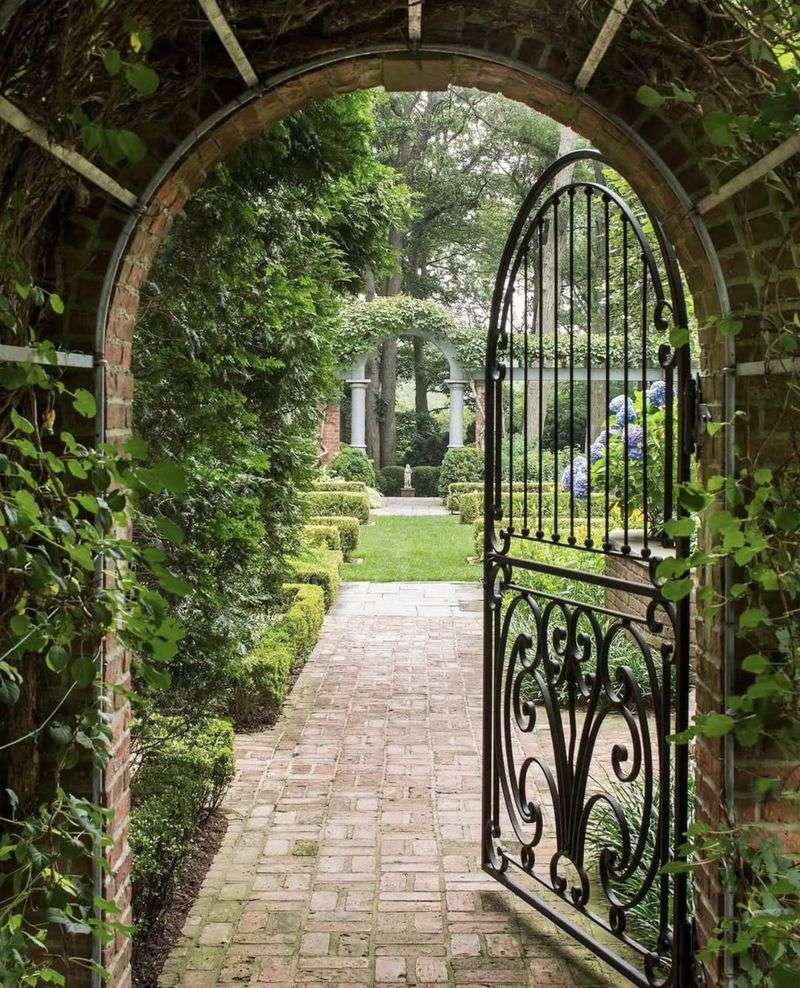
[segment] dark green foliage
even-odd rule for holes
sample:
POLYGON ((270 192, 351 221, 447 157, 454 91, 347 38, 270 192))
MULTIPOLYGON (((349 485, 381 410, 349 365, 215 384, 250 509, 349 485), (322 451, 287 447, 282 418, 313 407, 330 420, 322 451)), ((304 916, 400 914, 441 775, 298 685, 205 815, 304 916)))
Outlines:
POLYGON ((307 511, 310 515, 322 515, 355 517, 362 523, 366 523, 369 519, 370 502, 367 495, 348 491, 311 491, 304 495, 303 502, 307 511))
POLYGON ((399 496, 403 487, 404 479, 404 468, 399 466, 385 466, 378 473, 377 479, 378 489, 383 496, 392 497, 399 496))
POLYGON ((373 465, 363 452, 345 445, 334 458, 330 465, 331 473, 335 476, 347 481, 359 481, 370 487, 375 487, 375 471, 373 465))
POLYGON ((137 745, 141 753, 141 761, 133 776, 132 787, 133 806, 130 821, 130 842, 133 859, 132 876, 137 934, 144 935, 157 918, 169 894, 179 881, 191 838, 203 816, 219 805, 232 778, 234 769, 233 730, 228 720, 210 719, 196 723, 189 719, 157 716, 151 718, 137 731, 137 745))
POLYGON ((309 518, 309 525, 326 526, 333 526, 338 530, 340 538, 340 548, 346 559, 358 545, 360 521, 356 518, 344 516, 313 516, 309 518))
POLYGON ((484 469, 484 452, 476 447, 465 447, 449 448, 443 460, 439 480, 439 492, 442 496, 447 492, 450 484, 457 482, 476 482, 483 479, 484 469))
POLYGON ((449 484, 443 498, 446 506, 451 513, 457 513, 460 509, 460 499, 462 494, 474 491, 483 490, 483 481, 467 481, 465 482, 457 482, 449 484))
POLYGON ((440 426, 430 413, 402 413, 406 416, 411 416, 413 425, 409 436, 403 437, 401 430, 401 416, 397 415, 398 423, 398 448, 406 451, 399 456, 404 466, 407 462, 411 467, 428 465, 437 466, 441 464, 447 448, 448 432, 440 426), (405 446, 402 442, 405 437, 405 446))
POLYGON ((435 497, 439 489, 439 482, 440 468, 435 466, 417 466, 412 469, 412 483, 416 496, 421 497, 435 497))

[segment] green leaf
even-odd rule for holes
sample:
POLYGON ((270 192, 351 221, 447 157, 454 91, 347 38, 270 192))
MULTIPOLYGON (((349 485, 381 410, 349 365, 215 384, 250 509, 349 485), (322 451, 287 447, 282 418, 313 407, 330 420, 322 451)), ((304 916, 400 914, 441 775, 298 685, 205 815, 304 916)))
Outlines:
POLYGON ((711 142, 718 146, 732 146, 736 143, 732 125, 735 119, 733 115, 718 111, 703 116, 702 121, 705 132, 711 142))
POLYGON ((181 527, 171 520, 163 516, 157 516, 155 520, 155 526, 159 533, 168 541, 179 546, 183 544, 185 540, 185 535, 181 527))
POLYGON ((148 455, 148 446, 146 441, 142 438, 138 436, 132 436, 124 443, 123 450, 130 459, 145 460, 148 455))
POLYGON ((145 158, 147 154, 147 147, 137 134, 129 130, 123 130, 117 131, 117 139, 120 146, 128 159, 132 164, 136 164, 145 158))
POLYGON ((117 48, 111 48, 104 53, 103 60, 104 66, 109 75, 113 77, 117 76, 122 69, 123 63, 121 54, 117 48))
POLYGON ((96 673, 96 667, 92 659, 87 656, 80 656, 72 662, 70 669, 71 674, 79 686, 90 686, 94 681, 96 673))
POLYGON ((666 600, 676 602, 683 599, 690 594, 693 586, 692 578, 688 577, 680 580, 669 580, 662 588, 661 593, 666 600))
POLYGON ((149 468, 140 470, 139 475, 147 487, 154 493, 158 493, 165 489, 175 494, 184 494, 188 488, 184 470, 181 466, 173 461, 162 461, 149 468))
POLYGON ((54 645, 49 649, 45 659, 47 667, 54 673, 59 674, 65 670, 69 663, 70 656, 66 649, 58 645, 54 645))
POLYGON ((155 574, 161 587, 167 592, 175 596, 183 597, 191 593, 193 589, 191 584, 181 578, 176 576, 162 567, 155 568, 155 574))
POLYGON ((24 284, 17 281, 15 284, 16 291, 19 296, 23 301, 28 299, 32 287, 30 283, 24 284))
POLYGON ((50 306, 53 312, 59 315, 63 314, 65 310, 65 306, 63 301, 58 293, 52 292, 49 297, 50 306))
POLYGON ((664 526, 665 531, 672 537, 687 537, 692 535, 695 530, 695 521, 691 518, 680 518, 678 519, 671 519, 666 522, 664 526))
POLYGON ((762 624, 770 624, 769 616, 763 608, 747 608, 739 617, 739 629, 746 630, 758 627, 762 624))
POLYGON ((669 341, 672 347, 677 349, 689 343, 690 335, 688 328, 676 326, 674 326, 670 329, 669 336, 669 341))
POLYGON ((33 434, 35 430, 34 425, 26 418, 22 417, 12 406, 10 414, 11 421, 15 428, 26 434, 33 434))
POLYGON ((744 327, 742 321, 737 319, 730 315, 719 317, 715 320, 715 325, 719 333, 725 337, 736 337, 741 333, 744 327))
POLYGON ((697 718, 697 726, 700 733, 707 737, 721 737, 727 734, 733 729, 736 724, 736 720, 729 715, 715 712, 701 716, 697 718))
POLYGON ((636 93, 636 100, 643 105, 652 109, 660 107, 663 103, 665 98, 658 91, 647 85, 641 85, 636 93))
POLYGON ((89 391, 79 387, 75 392, 73 398, 73 406, 76 412, 86 418, 93 418, 97 413, 97 407, 94 395, 89 391))
POLYGON ((29 491, 23 490, 19 490, 14 493, 14 500, 21 510, 31 519, 38 519, 41 515, 41 510, 33 495, 29 491))
POLYGON ((766 657, 758 653, 754 653, 746 657, 742 662, 742 669, 747 672, 758 675, 762 673, 770 667, 770 662, 766 657))
POLYGON ((159 86, 159 78, 157 73, 149 66, 143 63, 137 63, 126 66, 125 76, 130 86, 143 95, 150 96, 156 92, 159 86))
POLYGON ((773 471, 769 468, 759 468, 754 473, 754 479, 757 485, 762 486, 770 484, 773 478, 773 471))
POLYGON ((9 679, 0 678, 0 704, 11 706, 17 702, 20 696, 20 689, 17 683, 9 679))

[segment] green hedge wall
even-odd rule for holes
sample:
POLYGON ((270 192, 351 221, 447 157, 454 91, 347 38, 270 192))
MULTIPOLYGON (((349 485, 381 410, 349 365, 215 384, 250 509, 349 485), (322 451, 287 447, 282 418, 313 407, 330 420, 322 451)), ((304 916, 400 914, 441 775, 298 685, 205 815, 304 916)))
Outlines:
POLYGON ((438 492, 438 488, 440 472, 440 468, 435 466, 418 466, 412 468, 412 486, 417 497, 435 497, 438 492))
POLYGON ((386 496, 393 497, 400 496, 404 481, 404 468, 399 466, 385 466, 377 473, 377 483, 380 493, 386 496))
POLYGON ((302 537, 313 546, 335 550, 341 550, 341 538, 339 530, 336 526, 332 525, 318 524, 308 524, 302 528, 302 537))
MULTIPOLYGON (((484 491, 463 492, 460 496, 460 519, 462 523, 471 524, 483 514, 484 502, 484 491)), ((538 489, 534 491, 529 490, 528 499, 529 526, 533 529, 538 525, 539 502, 538 489)), ((563 520, 570 518, 570 496, 568 492, 559 491, 558 502, 559 518, 563 520)), ((542 490, 542 509, 543 517, 552 515, 555 503, 553 493, 542 490)), ((592 515, 598 516, 604 513, 604 495, 592 495, 592 515)), ((587 501, 576 498, 574 504, 574 514, 576 518, 585 518, 587 514, 587 501)), ((513 509, 515 518, 521 517, 524 493, 513 493, 513 509)), ((501 503, 504 514, 508 511, 508 490, 506 487, 501 503)))
POLYGON ((337 516, 356 517, 362 524, 369 521, 370 504, 368 496, 363 493, 344 491, 312 491, 306 493, 303 499, 310 515, 317 516, 337 516))
POLYGON ((190 841, 206 815, 219 805, 234 775, 233 728, 228 720, 210 719, 195 724, 178 717, 154 716, 136 732, 138 746, 144 753, 131 782, 132 803, 129 838, 132 855, 132 882, 137 937, 142 937, 151 929, 180 878, 185 865, 190 841))
POLYGON ((339 590, 341 581, 339 568, 343 558, 342 553, 328 550, 318 550, 314 553, 309 552, 288 561, 289 569, 293 582, 315 584, 323 589, 326 610, 330 608, 334 602, 339 590))
POLYGON ((288 606, 283 620, 290 630, 295 646, 296 658, 305 661, 319 638, 325 614, 325 600, 324 589, 319 585, 297 583, 299 584, 285 584, 284 589, 289 597, 288 606))
POLYGON ((359 530, 360 524, 358 518, 343 516, 312 516, 308 519, 310 525, 327 527, 332 526, 338 530, 340 538, 340 547, 346 559, 357 548, 359 537, 359 530))

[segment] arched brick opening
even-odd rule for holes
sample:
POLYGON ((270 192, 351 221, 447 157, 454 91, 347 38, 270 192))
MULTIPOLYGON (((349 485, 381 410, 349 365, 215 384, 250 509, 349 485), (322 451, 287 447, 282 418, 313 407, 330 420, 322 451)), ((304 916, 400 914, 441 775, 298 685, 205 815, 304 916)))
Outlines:
MULTIPOLYGON (((229 107, 187 139, 163 165, 136 215, 123 228, 110 258, 98 302, 96 348, 106 359, 105 429, 108 440, 123 441, 132 426, 133 381, 131 371, 132 346, 140 288, 177 215, 220 160, 265 128, 312 102, 345 92, 381 86, 389 90, 438 90, 451 84, 498 92, 570 126, 602 150, 664 223, 687 277, 701 321, 724 310, 727 303, 713 242, 699 217, 693 214, 688 193, 654 148, 622 118, 543 73, 503 57, 439 49, 413 57, 396 50, 347 55, 282 74, 245 102, 229 107)), ((127 709, 118 710, 114 731, 120 758, 114 760, 107 780, 109 804, 117 807, 114 857, 124 861, 127 806, 127 709)), ((709 818, 717 814, 723 774, 719 758, 701 757, 701 794, 709 818)), ((699 671, 699 708, 717 709, 722 688, 719 661, 699 671)), ((710 381, 705 394, 721 412, 723 352, 707 348, 703 360, 710 381)), ((701 923, 710 932, 720 908, 719 892, 710 885, 697 896, 701 923)), ((123 654, 113 650, 108 654, 107 677, 116 682, 129 676, 123 654)), ((128 946, 120 940, 108 962, 113 965, 120 984, 125 984, 128 946)), ((123 868, 108 893, 128 906, 129 891, 123 868)), ((714 470, 721 464, 721 447, 705 450, 706 467, 714 470)), ((708 636, 703 654, 721 656, 721 639, 708 636)))
MULTIPOLYGON (((639 43, 623 29, 585 94, 573 84, 596 30, 588 17, 576 34, 556 36, 548 26, 548 2, 530 0, 528 14, 506 29, 504 4, 436 1, 426 4, 424 45, 413 55, 394 39, 405 38, 406 2, 379 0, 369 14, 354 13, 347 2, 332 3, 325 28, 302 35, 281 31, 253 43, 255 68, 264 76, 282 67, 282 72, 238 97, 242 85, 209 29, 201 43, 186 27, 177 28, 170 43, 186 51, 186 72, 201 75, 191 56, 205 46, 205 73, 190 102, 179 88, 171 118, 147 136, 153 155, 126 175, 128 186, 145 190, 131 213, 92 192, 87 206, 65 220, 59 248, 65 284, 70 285, 67 323, 61 338, 74 348, 95 349, 106 362, 104 425, 108 439, 121 439, 131 427, 131 347, 140 286, 177 213, 219 160, 267 125, 313 101, 340 92, 381 85, 389 89, 438 89, 450 83, 501 92, 573 127, 602 150, 663 220, 687 275, 700 321, 731 306, 746 325, 733 350, 715 338, 704 345, 705 397, 719 419, 732 362, 758 359, 765 290, 771 277, 791 282, 791 298, 799 298, 796 256, 785 245, 786 233, 796 221, 762 179, 709 213, 706 229, 692 205, 709 192, 711 177, 701 162, 715 156, 695 118, 678 104, 653 112, 635 102, 624 60, 634 57, 639 43), (357 44, 372 45, 368 50, 346 50, 357 44)), ((107 894, 129 907, 127 840, 129 708, 119 699, 113 714, 114 747, 104 782, 105 801, 116 810, 110 858, 115 877, 107 894)), ((722 625, 707 623, 699 629, 698 707, 718 710, 725 694, 722 625)), ((724 782, 722 741, 706 742, 698 748, 700 810, 708 819, 719 818, 724 782)), ((748 441, 758 442, 769 429, 770 392, 759 377, 737 384, 737 406, 752 413, 748 441)), ((696 906, 702 932, 708 933, 722 903, 719 890, 710 879, 699 884, 696 906)), ((121 938, 106 951, 114 986, 129 983, 127 941, 121 938)), ((128 675, 126 657, 111 645, 107 655, 107 679, 124 683, 128 675)), ((713 472, 724 462, 721 437, 703 446, 703 467, 713 472)), ((786 434, 773 429, 772 442, 778 446, 786 434)), ((674 16, 691 16, 681 4, 674 16)))

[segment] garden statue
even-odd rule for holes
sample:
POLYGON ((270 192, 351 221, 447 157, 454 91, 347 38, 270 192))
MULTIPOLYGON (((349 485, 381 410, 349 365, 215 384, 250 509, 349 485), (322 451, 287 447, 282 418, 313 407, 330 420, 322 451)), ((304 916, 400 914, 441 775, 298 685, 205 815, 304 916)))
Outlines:
POLYGON ((404 471, 404 479, 402 493, 402 497, 415 497, 415 492, 412 486, 412 473, 410 465, 406 464, 404 471))

